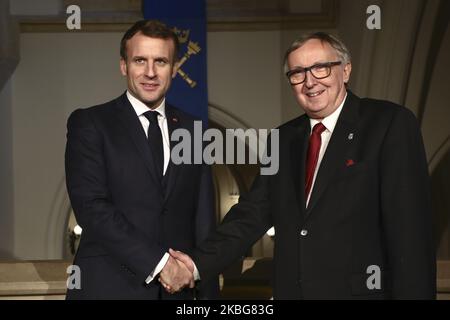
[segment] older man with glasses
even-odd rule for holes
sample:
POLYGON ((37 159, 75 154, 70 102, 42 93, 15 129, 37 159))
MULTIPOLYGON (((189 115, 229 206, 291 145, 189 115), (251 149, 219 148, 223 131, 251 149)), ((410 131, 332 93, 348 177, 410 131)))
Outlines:
MULTIPOLYGON (((435 249, 432 234, 432 223, 427 165, 421 133, 415 117, 408 109, 390 102, 358 97, 346 88, 351 72, 351 57, 345 45, 334 36, 324 33, 314 33, 295 41, 285 54, 285 72, 296 99, 305 114, 279 127, 280 147, 280 168, 276 176, 258 176, 249 194, 241 197, 238 204, 233 207, 217 230, 191 254, 192 258, 180 252, 170 252, 174 257, 185 262, 201 281, 216 275, 241 255, 271 227, 275 226, 274 263, 274 298, 280 299, 435 299, 435 249)), ((162 279, 170 289, 172 279, 162 279)))

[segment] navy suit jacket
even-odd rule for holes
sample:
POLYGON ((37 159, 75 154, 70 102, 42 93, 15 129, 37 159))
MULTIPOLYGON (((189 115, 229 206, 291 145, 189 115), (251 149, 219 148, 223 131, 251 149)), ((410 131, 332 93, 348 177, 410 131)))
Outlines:
MULTIPOLYGON (((76 218, 83 231, 74 263, 81 268, 81 289, 68 290, 67 299, 191 299, 194 293, 190 288, 174 295, 166 294, 156 278, 149 285, 144 282, 169 248, 188 251, 200 243, 216 225, 213 202, 213 189, 210 168, 203 164, 186 164, 174 165, 171 161, 162 182, 156 176, 152 157, 145 133, 139 120, 127 97, 123 94, 118 98, 102 105, 74 111, 69 118, 65 159, 67 188, 76 218)), ((166 112, 169 134, 179 127, 193 133, 194 121, 192 117, 166 104, 166 112)), ((217 278, 203 284, 196 298, 215 298, 219 295, 217 278)))
POLYGON ((436 282, 435 273, 436 266, 431 214, 428 169, 421 134, 415 117, 407 108, 385 101, 358 98, 348 90, 348 95, 321 163, 307 210, 305 206, 304 190, 306 153, 310 131, 310 120, 305 114, 279 127, 280 164, 278 174, 257 177, 250 192, 242 197, 225 217, 217 232, 210 236, 192 255, 203 279, 215 275, 240 256, 271 227, 275 226, 273 286, 275 299, 382 299, 435 298, 436 282))

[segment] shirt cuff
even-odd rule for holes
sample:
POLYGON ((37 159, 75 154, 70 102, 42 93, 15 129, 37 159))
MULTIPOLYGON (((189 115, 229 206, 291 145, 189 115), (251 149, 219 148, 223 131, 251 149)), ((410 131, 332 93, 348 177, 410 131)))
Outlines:
POLYGON ((194 281, 198 281, 201 280, 199 272, 194 262, 193 263, 194 267, 194 271, 193 273, 194 277, 194 281))
POLYGON ((170 256, 169 253, 165 253, 164 255, 156 267, 152 272, 147 278, 145 281, 148 284, 152 282, 155 277, 159 274, 164 267, 168 260, 170 256))

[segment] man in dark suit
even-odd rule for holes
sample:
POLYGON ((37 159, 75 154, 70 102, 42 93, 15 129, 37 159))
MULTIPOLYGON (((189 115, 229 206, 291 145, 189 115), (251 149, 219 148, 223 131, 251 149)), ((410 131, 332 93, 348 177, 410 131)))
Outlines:
MULTIPOLYGON (((316 33, 295 41, 285 55, 285 70, 296 99, 306 114, 279 127, 279 172, 273 176, 258 176, 250 192, 240 198, 239 203, 232 208, 218 228, 192 255, 195 265, 186 254, 173 251, 172 256, 185 262, 203 280, 217 274, 239 257, 272 226, 275 226, 273 292, 275 299, 435 299, 435 247, 433 242, 427 164, 421 134, 415 117, 407 108, 385 101, 359 98, 346 88, 351 72, 350 54, 342 42, 333 36, 323 33, 316 33)), ((163 277, 162 281, 171 290, 172 279, 163 277)))
MULTIPOLYGON (((118 98, 104 104, 73 112, 68 121, 68 128, 66 152, 66 172, 67 188, 76 218, 83 231, 74 263, 81 270, 81 289, 68 289, 67 299, 192 299, 194 292, 188 288, 175 295, 168 295, 157 279, 160 274, 183 274, 187 280, 182 284, 193 286, 192 275, 184 265, 169 255, 169 248, 174 247, 189 250, 200 243, 215 225, 210 169, 207 165, 173 164, 170 160, 170 133, 179 128, 187 129, 192 135, 194 128, 194 118, 165 103, 165 95, 176 72, 179 42, 176 35, 159 21, 143 20, 133 25, 122 38, 120 68, 123 75, 127 78, 128 90, 118 98)), ((197 292, 197 298, 215 298, 218 294, 218 283, 214 277, 197 292)))

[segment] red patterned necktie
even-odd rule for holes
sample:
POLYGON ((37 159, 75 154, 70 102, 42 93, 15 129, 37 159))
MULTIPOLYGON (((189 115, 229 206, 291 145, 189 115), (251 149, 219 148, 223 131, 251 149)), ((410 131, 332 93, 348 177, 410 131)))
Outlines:
POLYGON ((314 174, 316 166, 317 166, 318 158, 321 146, 321 133, 326 130, 326 127, 320 122, 313 127, 312 133, 309 139, 309 142, 306 163, 305 190, 305 199, 307 199, 313 182, 314 174))

